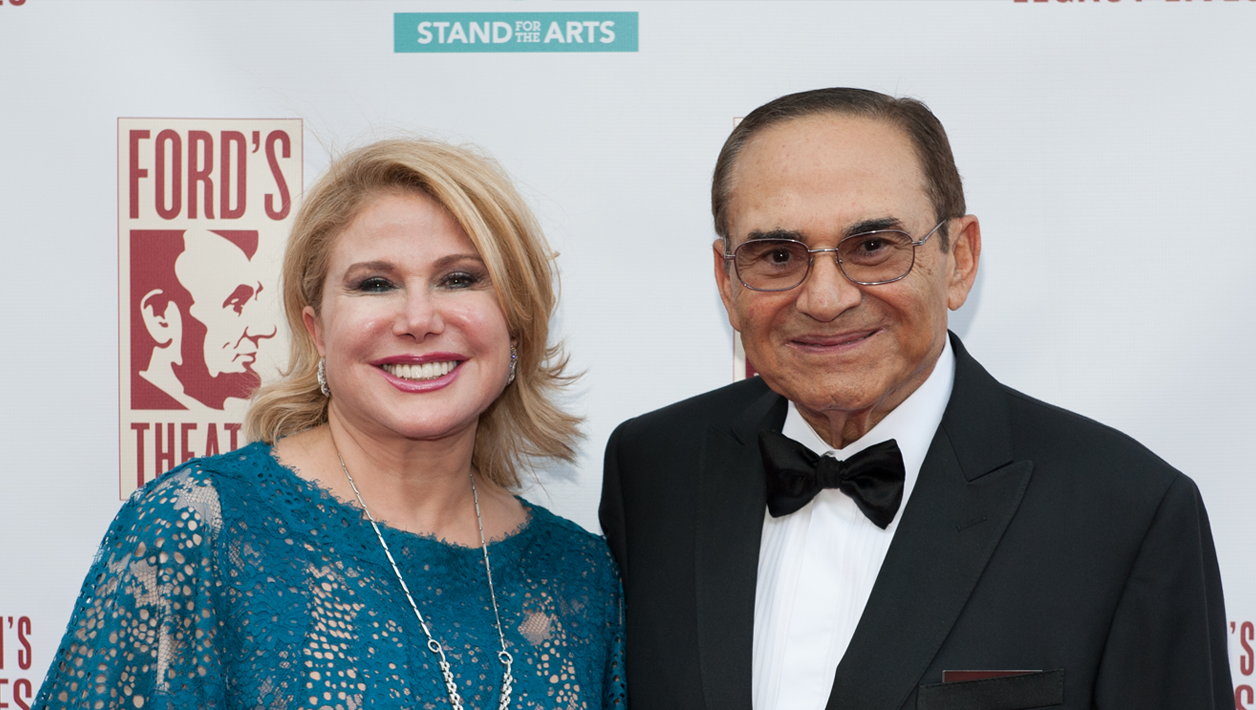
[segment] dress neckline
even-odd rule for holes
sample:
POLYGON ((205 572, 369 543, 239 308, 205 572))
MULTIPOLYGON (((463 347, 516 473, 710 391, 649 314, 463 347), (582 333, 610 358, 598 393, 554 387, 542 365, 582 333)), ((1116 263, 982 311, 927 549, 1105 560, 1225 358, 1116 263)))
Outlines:
MULTIPOLYGON (((308 495, 311 501, 324 504, 347 513, 366 524, 370 525, 364 511, 356 502, 343 500, 324 487, 298 474, 294 469, 279 462, 275 456, 273 446, 257 440, 244 448, 258 447, 266 463, 266 469, 308 495)), ((491 551, 496 547, 523 541, 528 535, 539 512, 545 512, 543 508, 534 505, 516 494, 515 497, 524 508, 525 520, 503 536, 489 539, 486 544, 491 551)), ((394 527, 384 520, 378 520, 380 527, 391 537, 400 537, 459 551, 479 553, 482 549, 478 546, 468 546, 438 538, 433 533, 417 533, 394 527)))

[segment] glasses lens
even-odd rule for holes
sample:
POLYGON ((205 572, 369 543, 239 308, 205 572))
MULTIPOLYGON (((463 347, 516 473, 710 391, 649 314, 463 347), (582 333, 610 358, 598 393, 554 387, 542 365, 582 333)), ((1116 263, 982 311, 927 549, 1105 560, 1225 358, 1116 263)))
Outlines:
POLYGON ((892 281, 905 276, 913 266, 913 249, 911 236, 901 231, 879 231, 854 235, 843 240, 838 247, 838 254, 843 272, 853 281, 868 284, 892 281))
POLYGON ((805 277, 808 269, 809 257, 806 246, 799 242, 788 240, 762 239, 748 241, 737 247, 734 253, 736 270, 741 281, 750 288, 758 290, 787 290, 800 284, 805 277))

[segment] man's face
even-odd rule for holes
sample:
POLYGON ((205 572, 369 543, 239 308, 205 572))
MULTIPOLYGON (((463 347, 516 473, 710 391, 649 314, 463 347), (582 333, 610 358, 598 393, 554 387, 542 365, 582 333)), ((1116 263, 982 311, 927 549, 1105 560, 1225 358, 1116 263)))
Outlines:
MULTIPOLYGON (((796 403, 807 417, 890 412, 926 379, 945 344, 948 309, 961 306, 975 275, 980 236, 975 218, 967 217, 947 222, 953 245, 947 253, 936 235, 916 250, 915 265, 907 278, 876 286, 858 286, 842 275, 831 253, 817 255, 805 283, 787 292, 759 292, 745 288, 721 257, 723 242, 716 241, 716 277, 732 326, 741 333, 747 357, 771 388, 796 403)), ((731 248, 754 236, 784 236, 802 241, 812 249, 835 247, 844 236, 877 229, 899 229, 920 240, 935 224, 934 212, 910 139, 896 126, 864 118, 828 114, 795 119, 766 129, 750 140, 737 161, 729 210, 731 248)))
POLYGON ((180 282, 192 296, 193 302, 189 308, 189 315, 204 325, 206 333, 202 347, 204 364, 209 377, 246 373, 251 373, 258 349, 258 340, 275 336, 276 324, 257 322, 263 311, 257 304, 262 292, 262 286, 255 267, 243 251, 232 242, 218 235, 200 230, 188 230, 185 235, 185 249, 176 262, 175 271, 180 282))

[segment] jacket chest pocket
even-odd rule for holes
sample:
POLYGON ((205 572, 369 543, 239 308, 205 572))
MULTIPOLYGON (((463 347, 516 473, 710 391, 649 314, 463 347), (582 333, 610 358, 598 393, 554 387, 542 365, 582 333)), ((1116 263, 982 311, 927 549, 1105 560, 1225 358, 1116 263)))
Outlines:
POLYGON ((1014 676, 918 686, 916 710, 1028 710, 1062 705, 1064 701, 1064 669, 1059 669, 1014 676))

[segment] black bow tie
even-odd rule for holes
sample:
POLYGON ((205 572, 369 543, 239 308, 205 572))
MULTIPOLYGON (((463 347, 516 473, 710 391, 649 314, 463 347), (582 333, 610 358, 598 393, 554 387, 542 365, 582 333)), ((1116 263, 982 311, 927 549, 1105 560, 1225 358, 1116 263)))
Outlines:
POLYGON ((906 468, 896 441, 892 439, 872 446, 843 461, 830 456, 819 456, 803 445, 781 434, 762 430, 759 435, 760 450, 767 473, 767 498, 769 511, 773 517, 779 517, 798 511, 825 488, 836 488, 851 497, 867 518, 881 529, 886 529, 901 505, 906 468))

